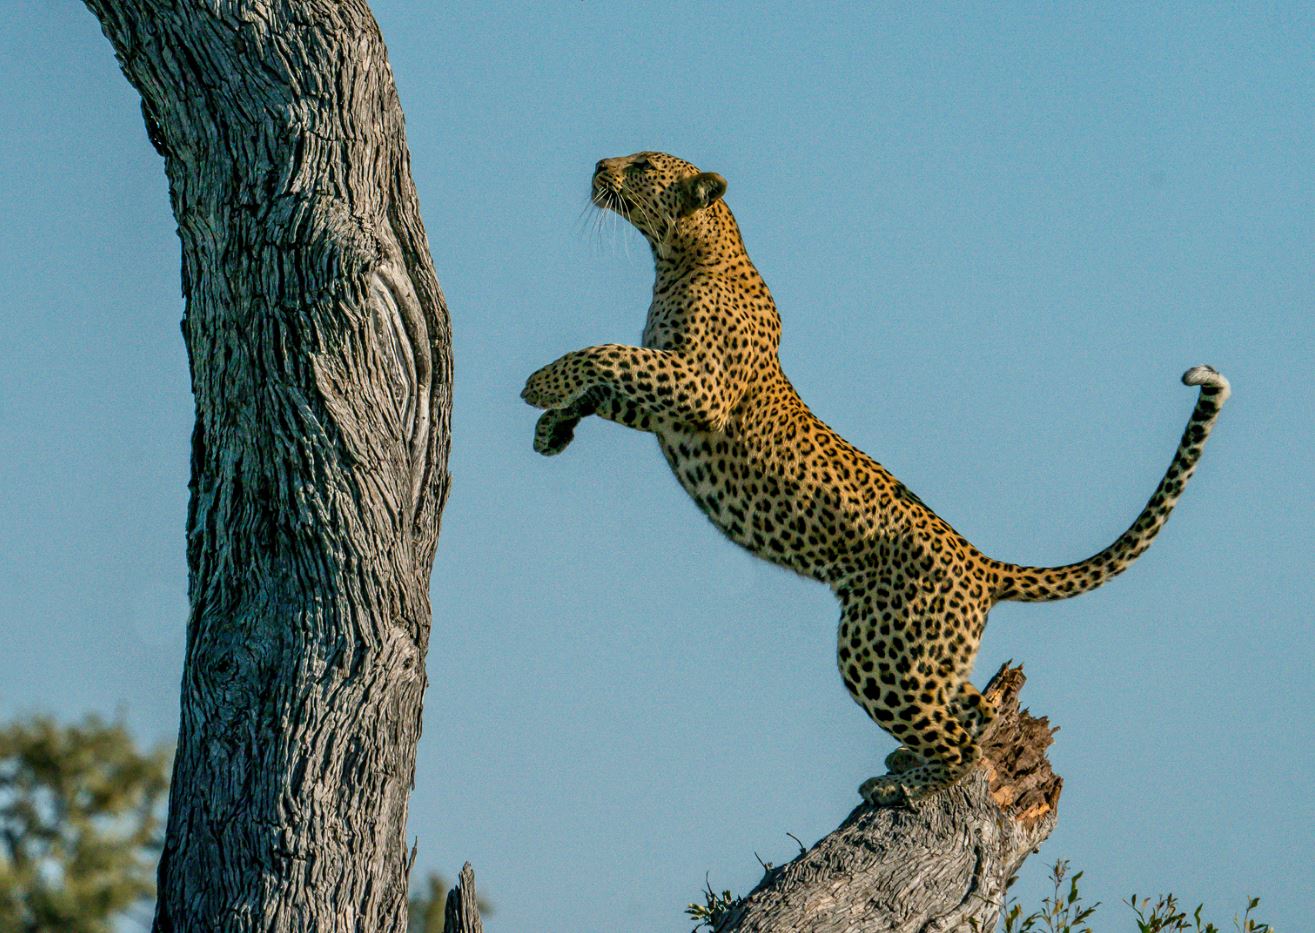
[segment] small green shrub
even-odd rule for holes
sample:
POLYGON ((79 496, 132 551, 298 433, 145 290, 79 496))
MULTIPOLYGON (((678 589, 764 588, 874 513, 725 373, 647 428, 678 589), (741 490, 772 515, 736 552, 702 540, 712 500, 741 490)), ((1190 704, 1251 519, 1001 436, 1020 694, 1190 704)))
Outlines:
MULTIPOLYGON (((1001 922, 1001 933, 1094 933, 1086 923, 1101 904, 1083 905, 1078 883, 1084 873, 1078 872, 1068 878, 1069 862, 1061 859, 1051 868, 1051 878, 1054 886, 1052 896, 1042 899, 1042 908, 1025 916, 1016 900, 1007 903, 1001 922)), ((1189 916, 1179 905, 1174 894, 1160 895, 1154 901, 1135 895, 1124 901, 1136 915, 1137 933, 1222 933, 1221 928, 1202 919, 1203 905, 1198 905, 1189 916)), ((1243 914, 1234 918, 1233 929, 1239 933, 1275 933, 1270 925, 1251 916, 1260 903, 1260 898, 1250 898, 1243 914)))
POLYGON ((705 928, 711 931, 740 901, 728 890, 724 890, 719 894, 712 889, 709 881, 705 878, 704 903, 689 903, 685 911, 689 916, 698 921, 692 931, 694 933, 705 928))
POLYGON ((1002 919, 1002 933, 1092 933, 1091 927, 1084 924, 1100 906, 1099 902, 1086 907, 1082 902, 1078 883, 1084 873, 1080 871, 1068 878, 1069 864, 1068 860, 1058 860, 1050 871, 1054 891, 1051 896, 1043 899, 1041 909, 1023 917, 1021 906, 1016 902, 1008 903, 1002 919), (1068 881, 1067 891, 1063 890, 1066 877, 1068 881))

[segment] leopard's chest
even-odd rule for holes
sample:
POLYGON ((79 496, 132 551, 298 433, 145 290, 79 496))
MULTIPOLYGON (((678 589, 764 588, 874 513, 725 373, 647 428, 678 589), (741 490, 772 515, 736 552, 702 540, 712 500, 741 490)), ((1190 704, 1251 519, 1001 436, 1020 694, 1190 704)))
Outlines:
POLYGON ((709 296, 689 287, 673 286, 664 289, 660 282, 649 309, 642 337, 643 345, 654 349, 673 350, 689 349, 693 344, 708 339, 710 330, 716 330, 709 296))

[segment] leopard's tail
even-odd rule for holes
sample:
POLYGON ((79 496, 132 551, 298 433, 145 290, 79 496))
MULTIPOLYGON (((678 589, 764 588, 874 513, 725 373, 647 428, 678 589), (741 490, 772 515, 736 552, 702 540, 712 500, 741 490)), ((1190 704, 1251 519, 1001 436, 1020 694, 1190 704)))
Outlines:
POLYGON ((1194 471, 1206 440, 1231 389, 1226 378, 1209 366, 1196 366, 1182 375, 1183 384, 1200 386, 1199 396, 1171 464, 1139 517, 1114 543, 1097 554, 1081 562, 1051 568, 1022 566, 997 561, 994 569, 999 573, 996 600, 1045 601, 1064 599, 1087 592, 1103 584, 1126 569, 1150 544, 1164 524, 1194 471))

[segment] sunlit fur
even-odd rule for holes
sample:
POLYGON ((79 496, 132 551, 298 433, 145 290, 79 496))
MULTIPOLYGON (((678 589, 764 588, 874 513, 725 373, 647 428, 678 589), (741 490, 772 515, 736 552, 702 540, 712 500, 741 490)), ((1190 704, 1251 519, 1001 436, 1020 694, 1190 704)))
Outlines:
POLYGON ((592 201, 622 216, 644 235, 654 254, 656 279, 641 347, 606 344, 569 353, 530 376, 522 395, 530 404, 546 410, 536 425, 534 448, 544 455, 559 454, 571 441, 578 421, 591 414, 654 434, 679 482, 719 530, 752 553, 830 585, 841 603, 838 662, 848 692, 876 723, 905 745, 890 762, 893 773, 870 779, 859 790, 872 804, 922 796, 963 776, 979 758, 978 738, 993 714, 968 679, 989 609, 999 600, 1057 600, 1088 591, 1123 571, 1151 543, 1188 481, 1229 389, 1226 379, 1208 367, 1195 367, 1183 379, 1201 391, 1172 463, 1140 517, 1112 545, 1084 562, 1052 568, 1018 566, 985 557, 884 469, 813 415, 784 376, 779 361, 780 321, 771 294, 744 249, 738 226, 723 199, 726 180, 666 154, 646 152, 598 162, 592 181, 592 201))

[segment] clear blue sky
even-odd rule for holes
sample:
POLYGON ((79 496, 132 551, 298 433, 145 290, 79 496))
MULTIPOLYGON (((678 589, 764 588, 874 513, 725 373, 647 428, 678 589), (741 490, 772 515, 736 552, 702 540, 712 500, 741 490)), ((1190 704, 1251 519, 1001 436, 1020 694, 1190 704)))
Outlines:
MULTIPOLYGON (((688 929, 682 910, 705 881, 744 892, 759 875, 754 853, 777 863, 837 824, 892 744, 848 699, 833 664, 837 609, 825 588, 757 562, 720 538, 673 482, 651 438, 590 422, 563 457, 541 460, 530 449, 534 413, 516 397, 525 375, 561 352, 592 343, 638 339, 652 275, 637 233, 580 217, 594 160, 651 147, 670 151, 729 178, 728 200, 783 313, 785 369, 815 411, 891 469, 987 554, 1032 564, 1079 560, 1108 543, 1135 516, 1166 465, 1194 398, 1177 377, 1199 361, 1219 366, 1236 388, 1197 475, 1162 537, 1129 574, 1078 601, 996 609, 978 665, 979 682, 1009 657, 1027 663, 1026 702, 1061 726, 1051 759, 1066 780, 1059 826, 1016 889, 1037 900, 1047 861, 1063 856, 1085 870, 1103 930, 1129 929, 1122 896, 1168 888, 1226 918, 1254 893, 1286 933, 1315 929, 1312 482, 1315 25, 1310 4, 496 4, 375 3, 407 114, 415 173, 439 274, 452 308, 457 366, 452 492, 433 580, 435 627, 412 822, 421 868, 453 873, 468 858, 497 908, 493 933, 688 929)), ((179 318, 178 248, 160 161, 146 141, 135 97, 81 4, 10 0, 0 45, 0 714, 122 710, 143 740, 173 738, 184 633, 184 528, 191 407, 179 318)))

